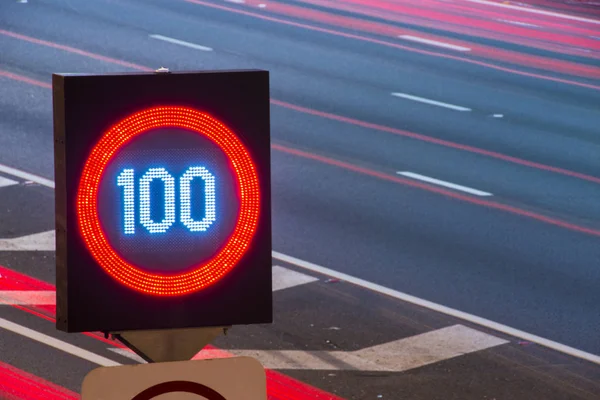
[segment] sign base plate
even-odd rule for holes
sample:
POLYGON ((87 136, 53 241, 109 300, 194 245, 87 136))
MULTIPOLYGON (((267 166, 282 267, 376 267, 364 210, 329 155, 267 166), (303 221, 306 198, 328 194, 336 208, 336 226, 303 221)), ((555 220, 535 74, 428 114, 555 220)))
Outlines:
POLYGON ((234 357, 218 359, 182 361, 175 362, 129 365, 96 368, 87 374, 82 385, 82 400, 152 400, 156 399, 199 400, 267 400, 266 377, 264 368, 256 359, 248 357, 234 357))

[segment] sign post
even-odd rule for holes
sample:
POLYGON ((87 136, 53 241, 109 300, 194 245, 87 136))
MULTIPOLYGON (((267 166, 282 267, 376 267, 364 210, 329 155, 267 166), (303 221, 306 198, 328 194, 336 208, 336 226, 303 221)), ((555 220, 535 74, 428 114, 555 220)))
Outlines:
POLYGON ((215 337, 233 325, 272 323, 269 75, 267 71, 255 70, 171 72, 162 68, 154 72, 110 74, 53 74, 53 85, 56 201, 56 263, 57 329, 67 332, 100 331, 117 338, 149 362, 188 360, 215 337))

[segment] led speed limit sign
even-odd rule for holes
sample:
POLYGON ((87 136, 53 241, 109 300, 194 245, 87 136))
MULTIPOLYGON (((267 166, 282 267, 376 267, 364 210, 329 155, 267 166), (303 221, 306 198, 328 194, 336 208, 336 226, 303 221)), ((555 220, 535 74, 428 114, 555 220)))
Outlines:
POLYGON ((234 267, 250 245, 256 230, 260 209, 261 196, 256 169, 250 154, 233 132, 214 118, 190 108, 176 107, 154 107, 132 114, 108 130, 92 151, 82 172, 77 201, 78 222, 87 247, 98 263, 106 272, 120 282, 134 289, 151 294, 171 296, 196 291, 214 283, 234 267))
POLYGON ((57 328, 68 331, 157 329, 271 322, 271 263, 269 119, 268 75, 264 70, 159 74, 81 75, 54 75, 55 151, 57 202, 57 328))

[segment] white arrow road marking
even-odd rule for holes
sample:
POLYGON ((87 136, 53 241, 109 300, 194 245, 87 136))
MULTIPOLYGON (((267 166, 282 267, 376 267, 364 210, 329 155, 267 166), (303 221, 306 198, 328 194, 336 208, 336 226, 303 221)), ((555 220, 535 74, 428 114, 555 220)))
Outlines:
MULTIPOLYGON (((508 341, 476 330, 462 325, 456 325, 352 352, 334 351, 303 351, 287 350, 283 351, 269 350, 234 350, 206 349, 201 351, 195 358, 218 358, 236 356, 248 356, 256 358, 267 368, 271 369, 318 370, 349 370, 391 372, 401 372, 482 350, 509 343, 508 341)), ((144 362, 141 358, 127 349, 110 348, 111 351, 139 362, 144 362)))
POLYGON ((354 352, 359 364, 365 362, 365 368, 371 366, 371 371, 403 371, 434 363, 508 343, 509 341, 458 324, 453 326, 432 331, 422 334, 375 346, 354 352))
POLYGON ((18 182, 4 177, 0 176, 0 188, 14 185, 18 184, 18 182))
POLYGON ((507 341, 461 325, 455 325, 449 327, 352 352, 330 351, 332 352, 318 351, 309 352, 301 351, 254 351, 250 350, 232 351, 237 356, 245 355, 255 357, 267 368, 274 369, 302 369, 335 370, 345 369, 365 371, 376 371, 399 372, 408 370, 507 343, 507 341))
POLYGON ((55 251, 55 230, 25 236, 9 239, 0 239, 0 251, 55 251))
POLYGON ((277 291, 313 282, 318 281, 318 279, 308 275, 301 273, 279 266, 273 266, 272 271, 273 287, 273 291, 277 291))

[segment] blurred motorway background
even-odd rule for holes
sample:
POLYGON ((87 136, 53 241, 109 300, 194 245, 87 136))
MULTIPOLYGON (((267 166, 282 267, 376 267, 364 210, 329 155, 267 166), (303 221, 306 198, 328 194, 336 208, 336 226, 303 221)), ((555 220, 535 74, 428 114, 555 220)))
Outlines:
MULTIPOLYGON (((528 333, 582 352, 573 358, 526 346, 517 338, 505 338, 514 348, 492 372, 512 380, 530 365, 571 365, 569 377, 557 377, 551 368, 525 378, 559 385, 541 396, 544 385, 514 386, 482 381, 433 388, 425 382, 457 382, 468 373, 485 373, 483 359, 470 359, 414 381, 392 369, 380 376, 304 364, 302 368, 273 366, 309 384, 347 398, 365 399, 388 398, 496 398, 600 398, 591 376, 597 377, 600 349, 600 20, 597 6, 550 1, 527 4, 481 0, 282 0, 143 0, 11 0, 0 3, 0 238, 10 239, 53 230, 53 151, 50 77, 53 72, 117 72, 130 71, 259 68, 271 71, 272 98, 274 263, 319 280, 315 289, 304 284, 276 295, 276 325, 243 330, 219 345, 232 349, 352 351, 459 323, 448 319, 449 308, 528 333), (440 305, 421 310, 425 300, 440 305), (412 394, 398 395, 410 384, 412 394), (342 273, 357 279, 359 289, 342 273)), ((7 375, 13 366, 75 392, 91 365, 47 352, 39 340, 23 339, 5 323, 0 330, 0 360, 7 375)), ((0 240, 0 265, 6 267, 3 273, 40 290, 53 290, 42 282, 54 283, 53 252, 48 246, 15 248, 0 240)), ((0 309, 1 318, 106 353, 105 347, 57 335, 50 324, 9 306, 0 309)), ((28 301, 4 302, 32 311, 28 301)), ((497 329, 487 322, 477 329, 497 329)))

